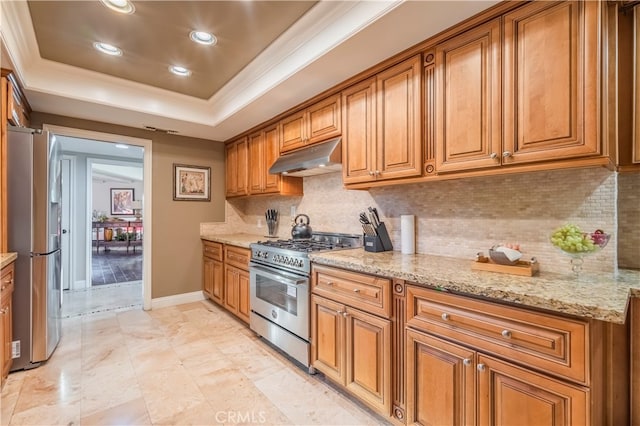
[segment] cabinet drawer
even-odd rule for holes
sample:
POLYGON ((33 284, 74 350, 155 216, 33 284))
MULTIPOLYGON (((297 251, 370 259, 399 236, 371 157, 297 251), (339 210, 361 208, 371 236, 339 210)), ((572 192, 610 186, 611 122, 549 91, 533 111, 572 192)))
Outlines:
POLYGON ((391 283, 389 279, 318 265, 313 265, 312 274, 312 292, 350 306, 359 308, 367 312, 389 318, 391 314, 391 283))
POLYGON ((203 256, 216 260, 221 261, 223 260, 223 244, 221 243, 203 240, 203 256))
POLYGON ((588 346, 589 326, 587 322, 565 318, 473 299, 413 286, 407 286, 407 325, 415 328, 470 345, 475 349, 500 355, 510 360, 585 384, 589 384, 589 361, 588 346))
POLYGON ((243 270, 248 271, 248 266, 251 254, 251 250, 239 247, 226 245, 225 248, 225 264, 234 266, 243 270))
POLYGON ((10 296, 14 288, 14 265, 12 262, 11 264, 2 269, 0 273, 0 293, 3 298, 6 294, 10 296))

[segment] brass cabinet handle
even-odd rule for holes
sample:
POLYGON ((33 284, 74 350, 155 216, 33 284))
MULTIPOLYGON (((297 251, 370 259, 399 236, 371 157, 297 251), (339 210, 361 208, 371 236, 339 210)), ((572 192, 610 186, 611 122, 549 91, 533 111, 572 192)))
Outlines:
POLYGON ((501 334, 504 338, 511 338, 512 334, 509 330, 506 329, 502 331, 501 334))
POLYGON ((360 291, 361 290, 356 288, 352 290, 356 293, 359 293, 360 291))
POLYGON ((481 363, 477 365, 478 372, 479 371, 485 371, 485 365, 481 363))
POLYGON ((466 366, 470 366, 472 363, 471 359, 467 358, 463 359, 463 364, 466 366))
POLYGON ((441 318, 443 319, 441 320, 448 321, 450 319, 450 315, 446 313, 442 313, 441 318))

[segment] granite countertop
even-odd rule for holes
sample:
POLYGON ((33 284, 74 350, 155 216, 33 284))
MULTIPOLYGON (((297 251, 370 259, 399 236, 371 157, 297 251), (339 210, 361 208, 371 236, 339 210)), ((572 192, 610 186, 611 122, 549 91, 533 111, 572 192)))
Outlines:
POLYGON ((311 261, 320 264, 339 267, 365 273, 406 280, 413 283, 434 286, 455 292, 464 293, 556 312, 615 323, 624 323, 629 297, 640 297, 640 271, 621 270, 616 274, 595 274, 585 273, 577 279, 572 275, 541 272, 533 277, 528 277, 481 271, 471 271, 472 260, 420 254, 407 255, 397 251, 377 253, 366 252, 362 249, 355 249, 308 254, 311 261))
POLYGON ((250 244, 260 241, 264 241, 265 239, 264 235, 260 235, 241 233, 235 234, 200 234, 201 239, 232 245, 245 248, 250 248, 250 244))
POLYGON ((11 263, 17 259, 17 253, 11 252, 9 253, 0 253, 0 269, 3 268, 11 263))

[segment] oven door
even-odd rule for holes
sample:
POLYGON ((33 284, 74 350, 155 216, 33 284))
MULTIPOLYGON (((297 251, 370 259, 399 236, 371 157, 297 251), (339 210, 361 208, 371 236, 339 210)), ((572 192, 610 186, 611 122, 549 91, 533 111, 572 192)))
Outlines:
POLYGON ((309 341, 309 281, 308 277, 286 272, 256 264, 250 262, 250 296, 251 310, 268 320, 278 325, 305 340, 309 341))

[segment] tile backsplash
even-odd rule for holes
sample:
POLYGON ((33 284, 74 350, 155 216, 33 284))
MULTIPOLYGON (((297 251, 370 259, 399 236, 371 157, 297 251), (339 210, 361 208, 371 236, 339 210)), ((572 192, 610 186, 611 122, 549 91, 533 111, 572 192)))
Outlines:
POLYGON ((618 266, 639 268, 640 226, 639 209, 640 175, 620 175, 603 167, 484 177, 391 186, 362 191, 344 190, 340 172, 304 178, 304 197, 263 196, 227 200, 227 219, 225 223, 206 223, 201 225, 201 232, 210 233, 246 232, 266 235, 264 213, 267 208, 279 209, 281 216, 277 234, 284 238, 290 237, 292 205, 298 213, 308 214, 313 231, 328 231, 361 234, 358 213, 370 206, 377 207, 390 232, 395 250, 400 250, 400 216, 406 214, 416 215, 416 252, 421 253, 473 259, 478 251, 487 252, 492 245, 502 242, 519 242, 525 259, 536 257, 542 270, 563 273, 570 273, 569 258, 553 247, 548 238, 554 229, 566 223, 575 223, 587 232, 600 228, 613 235, 605 250, 586 258, 583 270, 614 271, 618 266), (621 233, 615 232, 619 224, 621 233))

